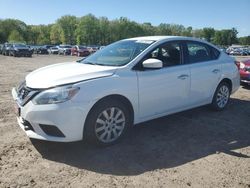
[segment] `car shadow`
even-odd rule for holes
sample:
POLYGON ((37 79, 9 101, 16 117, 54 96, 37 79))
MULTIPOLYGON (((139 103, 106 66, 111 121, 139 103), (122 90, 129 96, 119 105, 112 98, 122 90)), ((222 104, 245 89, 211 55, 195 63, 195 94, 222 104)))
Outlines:
POLYGON ((250 84, 242 84, 242 88, 250 90, 250 84))
POLYGON ((126 137, 122 141, 115 145, 103 148, 92 146, 83 142, 67 143, 59 143, 31 140, 34 146, 43 158, 76 167, 80 169, 84 169, 100 173, 118 175, 136 175, 157 169, 176 167, 210 155, 222 152, 235 157, 250 158, 250 157, 235 150, 250 146, 250 128, 249 124, 250 120, 250 102, 236 99, 232 99, 226 110, 219 112, 214 112, 206 107, 202 107, 168 116, 140 124, 131 129, 126 137))

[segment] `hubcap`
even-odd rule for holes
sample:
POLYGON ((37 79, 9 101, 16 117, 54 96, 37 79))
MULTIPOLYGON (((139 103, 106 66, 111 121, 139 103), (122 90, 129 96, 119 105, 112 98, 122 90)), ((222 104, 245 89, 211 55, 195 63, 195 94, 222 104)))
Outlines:
POLYGON ((226 105, 228 101, 229 97, 229 88, 227 86, 223 85, 219 90, 217 94, 216 101, 217 101, 217 105, 221 108, 224 108, 226 105))
POLYGON ((95 133, 98 139, 103 142, 105 143, 109 143, 114 141, 117 140, 122 133, 124 129, 125 125, 125 116, 122 110, 116 107, 113 107, 106 109, 100 113, 96 121, 95 128, 95 133))

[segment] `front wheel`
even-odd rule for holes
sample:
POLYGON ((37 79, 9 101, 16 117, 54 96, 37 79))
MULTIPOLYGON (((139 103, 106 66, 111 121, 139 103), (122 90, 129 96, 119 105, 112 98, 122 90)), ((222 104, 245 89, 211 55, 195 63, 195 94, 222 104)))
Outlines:
POLYGON ((99 145, 111 145, 115 143, 120 140, 125 133, 131 122, 131 118, 128 109, 124 104, 118 101, 114 100, 108 100, 99 103, 93 107, 93 108, 87 118, 85 126, 85 132, 84 136, 86 136, 88 140, 95 143, 99 145))
POLYGON ((221 83, 220 83, 215 92, 212 103, 211 104, 212 108, 215 110, 220 111, 224 109, 227 105, 229 101, 230 95, 230 87, 228 83, 224 82, 223 82, 221 83))

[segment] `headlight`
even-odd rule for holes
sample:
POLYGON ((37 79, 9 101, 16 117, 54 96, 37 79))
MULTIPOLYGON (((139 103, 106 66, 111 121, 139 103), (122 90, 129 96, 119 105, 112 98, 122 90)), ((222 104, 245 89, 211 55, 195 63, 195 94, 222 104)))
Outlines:
POLYGON ((61 103, 67 101, 71 99, 77 94, 80 89, 79 87, 69 86, 65 86, 63 87, 59 87, 47 90, 44 91, 40 93, 36 96, 35 97, 32 101, 35 104, 41 105, 44 104, 52 104, 61 103))
POLYGON ((245 64, 241 62, 240 63, 240 69, 244 69, 245 68, 245 64))
POLYGON ((18 51, 18 49, 16 48, 13 49, 16 51, 18 51))

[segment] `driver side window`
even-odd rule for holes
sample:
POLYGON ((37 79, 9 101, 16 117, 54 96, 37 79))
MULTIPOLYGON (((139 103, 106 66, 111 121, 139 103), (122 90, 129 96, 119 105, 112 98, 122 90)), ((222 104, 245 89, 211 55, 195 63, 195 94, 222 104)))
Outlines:
POLYGON ((150 53, 147 59, 149 58, 153 58, 161 60, 163 63, 163 67, 166 67, 173 66, 181 64, 181 48, 180 43, 176 42, 169 42, 167 43, 162 45, 157 48, 150 53))

